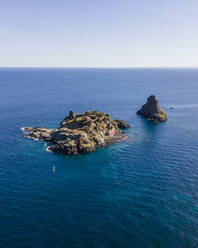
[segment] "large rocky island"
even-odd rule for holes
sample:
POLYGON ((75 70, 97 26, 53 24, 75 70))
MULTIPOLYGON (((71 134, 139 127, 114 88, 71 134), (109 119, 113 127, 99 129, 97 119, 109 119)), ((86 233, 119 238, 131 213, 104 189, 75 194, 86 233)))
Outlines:
POLYGON ((154 95, 152 95, 147 99, 147 103, 142 106, 141 109, 137 111, 137 114, 140 115, 145 118, 156 122, 165 122, 169 119, 168 118, 166 114, 162 109, 158 101, 154 95))
POLYGON ((101 112, 95 111, 88 111, 80 114, 76 114, 70 111, 69 115, 61 122, 59 127, 55 129, 48 129, 41 127, 26 127, 22 128, 25 137, 34 139, 35 140, 43 140, 51 143, 47 150, 57 153, 66 154, 76 154, 92 152, 97 148, 119 140, 125 139, 126 137, 123 132, 118 128, 124 129, 130 127, 125 121, 121 120, 112 120, 110 116, 101 112))

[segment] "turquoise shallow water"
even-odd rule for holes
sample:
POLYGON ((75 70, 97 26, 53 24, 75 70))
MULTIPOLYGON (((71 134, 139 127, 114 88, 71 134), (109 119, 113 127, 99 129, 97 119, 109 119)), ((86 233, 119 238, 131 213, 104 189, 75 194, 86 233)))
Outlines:
POLYGON ((0 69, 0 128, 1 132, 0 141, 0 247, 100 247, 173 248, 198 247, 198 96, 198 70, 194 69, 86 69, 0 69), (23 138, 20 128, 24 126, 35 126, 56 127, 67 114, 71 108, 75 113, 90 110, 97 110, 109 113, 112 117, 126 120, 132 127, 127 130, 128 139, 119 143, 99 149, 94 153, 69 157, 45 152, 45 142, 37 142, 23 138), (162 106, 169 116, 169 121, 165 123, 155 124, 136 116, 136 112, 150 94, 156 94, 162 106), (174 110, 169 110, 168 106, 174 106, 174 110), (53 166, 57 166, 54 174, 53 166))

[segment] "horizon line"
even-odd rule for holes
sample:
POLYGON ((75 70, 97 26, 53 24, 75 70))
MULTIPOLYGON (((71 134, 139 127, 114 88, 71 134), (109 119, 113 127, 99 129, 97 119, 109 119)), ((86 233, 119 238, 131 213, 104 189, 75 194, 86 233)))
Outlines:
POLYGON ((16 69, 198 69, 198 66, 180 66, 170 67, 166 66, 162 67, 157 66, 145 67, 79 67, 55 66, 0 66, 0 69, 7 69, 11 68, 16 69))

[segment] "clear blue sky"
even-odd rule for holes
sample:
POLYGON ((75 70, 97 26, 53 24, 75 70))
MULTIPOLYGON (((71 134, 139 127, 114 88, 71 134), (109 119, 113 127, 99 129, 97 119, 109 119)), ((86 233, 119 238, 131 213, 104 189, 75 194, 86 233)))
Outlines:
POLYGON ((198 67, 198 0, 0 0, 0 66, 3 67, 71 67, 194 67, 198 67))

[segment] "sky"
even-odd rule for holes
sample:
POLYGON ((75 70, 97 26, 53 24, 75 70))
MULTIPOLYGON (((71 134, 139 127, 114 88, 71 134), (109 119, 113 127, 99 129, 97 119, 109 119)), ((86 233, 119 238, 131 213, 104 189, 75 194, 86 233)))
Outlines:
POLYGON ((0 0, 0 67, 106 67, 198 67, 198 0, 16 0, 0 0))

